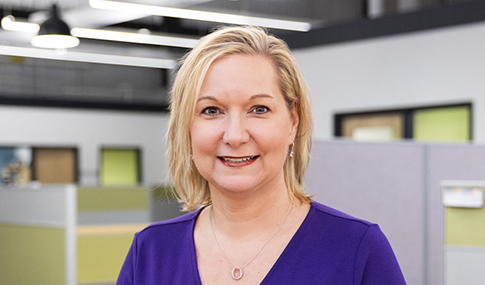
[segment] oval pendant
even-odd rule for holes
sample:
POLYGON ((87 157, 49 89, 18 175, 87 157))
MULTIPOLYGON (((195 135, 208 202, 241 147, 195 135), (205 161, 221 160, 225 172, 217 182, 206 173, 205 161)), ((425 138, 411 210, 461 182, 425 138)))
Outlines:
POLYGON ((236 280, 237 280, 241 279, 243 275, 243 271, 242 268, 238 267, 234 267, 232 270, 231 274, 233 279, 236 280), (237 272, 240 274, 236 275, 236 273, 237 272))

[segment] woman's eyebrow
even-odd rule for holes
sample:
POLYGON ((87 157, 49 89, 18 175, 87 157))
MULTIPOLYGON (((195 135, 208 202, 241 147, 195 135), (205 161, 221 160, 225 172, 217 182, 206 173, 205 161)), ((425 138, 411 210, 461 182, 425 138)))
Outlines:
POLYGON ((215 97, 211 96, 204 96, 199 98, 198 97, 197 102, 204 100, 210 100, 218 102, 216 101, 218 101, 215 97))
MULTIPOLYGON (((274 97, 268 94, 264 94, 264 93, 262 94, 256 94, 251 96, 250 99, 251 100, 253 100, 259 98, 272 98, 274 97)), ((197 99, 197 102, 199 102, 203 100, 207 100, 218 101, 215 97, 211 96, 204 96, 197 99)))
POLYGON ((253 95, 250 97, 250 100, 253 100, 257 98, 273 98, 273 96, 270 96, 272 95, 261 93, 263 94, 259 94, 253 95))

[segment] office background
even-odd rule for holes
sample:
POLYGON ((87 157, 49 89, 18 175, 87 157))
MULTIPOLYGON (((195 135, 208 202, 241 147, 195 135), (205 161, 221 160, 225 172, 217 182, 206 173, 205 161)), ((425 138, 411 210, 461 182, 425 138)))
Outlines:
MULTIPOLYGON (((484 93, 485 59, 483 52, 485 45, 485 16, 477 16, 485 11, 485 1, 411 1, 414 5, 404 5, 405 1, 391 1, 394 5, 380 7, 381 14, 362 14, 363 9, 368 12, 372 1, 354 1, 358 6, 347 7, 342 19, 330 18, 333 22, 327 26, 318 27, 306 33, 275 32, 288 42, 311 89, 315 124, 316 149, 332 148, 339 115, 376 114, 397 111, 467 106, 466 136, 480 149, 485 142, 485 98, 484 93)), ((167 102, 166 96, 170 83, 170 73, 159 69, 33 59, 26 57, 0 55, 0 131, 0 147, 34 149, 51 148, 76 150, 76 184, 83 188, 103 186, 103 150, 136 150, 137 156, 132 162, 138 164, 137 175, 129 185, 151 187, 166 183, 166 173, 164 136, 169 116, 165 109, 167 102)), ((422 215, 408 223, 409 227, 416 230, 419 237, 415 240, 423 252, 419 251, 421 263, 403 263, 409 284, 445 284, 441 261, 435 264, 430 261, 442 249, 420 230, 426 226, 433 227, 428 234, 437 235, 443 230, 429 221, 419 220, 428 211, 423 195, 413 200, 412 194, 420 195, 420 191, 437 190, 426 199, 438 199, 439 185, 415 188, 401 205, 411 205, 422 215), (418 264, 423 272, 414 270, 418 264), (419 208, 412 201, 421 203, 419 208)), ((472 168, 473 175, 445 175, 439 179, 485 180, 483 169, 472 168)), ((322 197, 351 212, 352 208, 336 193, 330 198, 319 192, 322 197)), ((425 140, 426 144, 406 145, 411 142, 398 143, 395 147, 417 148, 417 161, 422 163, 419 153, 432 142, 425 140)), ((133 45, 118 45, 103 43, 102 48, 110 48, 122 54, 125 49, 132 52, 133 45)), ((184 53, 184 49, 157 49, 162 54, 176 58, 184 53)), ((151 219, 147 204, 140 210, 139 219, 131 222, 147 222, 151 219)), ((372 143, 354 147, 365 153, 362 148, 383 147, 372 143)), ((91 42, 81 49, 100 48, 91 42)), ((398 249, 404 260, 409 260, 404 250, 398 249)), ((311 187, 323 187, 319 182, 310 182, 311 187)), ((361 190, 349 187, 346 195, 361 190)), ((84 283, 95 282, 85 275, 84 283)), ((355 209, 356 216, 361 210, 367 215, 363 209, 355 209)), ((329 14, 317 9, 314 13, 329 14)), ((194 33, 205 33, 205 28, 194 33)), ((437 184, 437 175, 431 183, 437 184)), ((440 216, 441 211, 430 214, 440 216)), ((328 8, 333 1, 326 1, 328 8)), ((463 142, 462 138, 451 142, 463 142)), ((108 223, 114 221, 104 217, 108 223)), ((89 220, 89 214, 82 216, 89 220)))

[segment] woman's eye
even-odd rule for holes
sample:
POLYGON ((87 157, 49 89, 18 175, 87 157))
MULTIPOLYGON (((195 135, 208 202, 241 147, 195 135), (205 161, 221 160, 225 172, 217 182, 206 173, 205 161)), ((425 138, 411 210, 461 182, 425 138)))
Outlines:
POLYGON ((207 107, 203 109, 202 114, 210 116, 214 116, 221 113, 220 109, 216 107, 210 106, 212 107, 207 107))
POLYGON ((257 114, 264 114, 268 112, 269 112, 269 108, 265 106, 255 106, 252 111, 253 112, 257 114))

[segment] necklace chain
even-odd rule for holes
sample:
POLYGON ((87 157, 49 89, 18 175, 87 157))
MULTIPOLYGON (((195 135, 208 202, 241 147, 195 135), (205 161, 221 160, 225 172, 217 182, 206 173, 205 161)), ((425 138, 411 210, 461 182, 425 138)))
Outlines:
POLYGON ((219 243, 215 234, 213 223, 212 212, 212 208, 214 207, 211 207, 210 214, 210 218, 211 228, 214 238, 219 249, 226 260, 230 265, 232 267, 231 275, 234 280, 238 280, 242 278, 243 274, 243 269, 253 261, 259 254, 263 249, 279 232, 282 228, 284 224, 285 224, 293 209, 293 202, 290 209, 290 210, 283 221, 280 225, 275 233, 267 240, 250 260, 243 266, 242 267, 234 266, 225 253, 219 243), (236 277, 236 271, 238 271, 238 275, 236 277))

